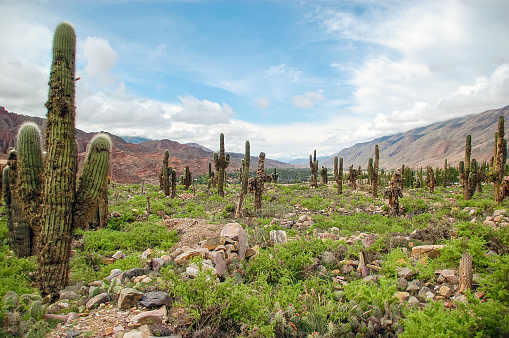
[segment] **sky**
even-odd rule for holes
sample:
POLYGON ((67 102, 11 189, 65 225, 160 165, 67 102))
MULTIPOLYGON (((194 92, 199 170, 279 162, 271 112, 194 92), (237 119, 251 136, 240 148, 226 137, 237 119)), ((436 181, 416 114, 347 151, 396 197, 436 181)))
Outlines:
POLYGON ((264 151, 269 158, 285 161, 307 157, 316 149, 318 156, 330 155, 352 145, 441 121, 509 105, 509 1, 503 0, 392 0, 271 0, 0 0, 0 105, 17 114, 45 117, 53 33, 59 22, 68 21, 74 25, 77 36, 77 76, 81 78, 76 84, 77 127, 88 132, 106 131, 121 136, 132 136, 198 143, 213 150, 219 149, 219 134, 224 133, 226 151, 243 153, 245 141, 250 140, 252 157, 264 151))

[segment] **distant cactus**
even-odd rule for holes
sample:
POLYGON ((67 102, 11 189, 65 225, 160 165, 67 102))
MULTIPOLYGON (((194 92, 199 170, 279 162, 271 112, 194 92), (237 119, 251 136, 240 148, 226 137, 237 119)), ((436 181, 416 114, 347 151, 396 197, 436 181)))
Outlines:
POLYGON ((270 175, 267 174, 264 169, 265 153, 261 152, 259 156, 258 168, 256 177, 250 180, 250 192, 254 192, 255 196, 254 201, 254 210, 260 212, 262 208, 262 196, 264 188, 264 182, 268 182, 270 175))
POLYGON ((177 182, 176 175, 176 171, 175 169, 171 169, 171 167, 170 166, 171 172, 171 198, 175 198, 177 189, 176 191, 177 182))
POLYGON ((353 163, 349 168, 349 173, 348 171, 347 177, 349 184, 349 186, 353 189, 357 189, 357 185, 356 184, 357 180, 360 175, 360 172, 354 169, 353 168, 353 163))
POLYGON ((433 169, 430 165, 427 169, 427 173, 426 182, 428 186, 430 194, 431 193, 433 193, 436 184, 436 180, 433 169))
POLYGON ((249 141, 245 141, 245 153, 243 161, 242 159, 241 178, 241 189, 239 197, 239 201, 237 207, 235 219, 241 216, 240 215, 245 197, 247 195, 248 191, 249 170, 250 168, 250 145, 249 141))
POLYGON ((212 188, 210 187, 215 187, 214 182, 214 172, 212 170, 212 165, 210 161, 208 164, 208 179, 207 181, 208 185, 208 189, 212 188))
POLYGON ((337 186, 337 192, 338 194, 342 194, 342 190, 343 172, 343 158, 339 158, 339 166, 338 163, 338 158, 339 157, 335 156, 334 161, 334 176, 337 186))
POLYGON ((166 149, 164 154, 163 163, 161 169, 161 188, 163 191, 165 196, 170 196, 170 177, 172 168, 170 167, 169 166, 169 151, 170 150, 166 149))
POLYGON ((317 181, 318 165, 318 161, 316 158, 316 150, 314 150, 314 152, 313 157, 311 154, 309 160, 309 164, 312 176, 311 177, 311 187, 316 188, 317 188, 318 184, 317 181))
MULTIPOLYGON (((395 185, 397 185, 402 191, 403 189, 403 182, 402 171, 401 173, 400 169, 396 169, 396 170, 393 174, 391 181, 395 185)), ((404 164, 402 167, 404 171, 404 164)))
POLYGON ((220 135, 220 149, 219 154, 214 152, 214 160, 216 169, 218 173, 217 182, 217 192, 220 196, 224 196, 225 172, 226 168, 229 166, 230 160, 230 154, 225 154, 224 139, 224 135, 222 132, 220 135))
POLYGON ((470 160, 471 162, 471 135, 467 135, 466 137, 465 152, 465 156, 464 163, 462 171, 460 167, 460 176, 462 177, 463 193, 463 197, 465 201, 471 199, 473 192, 471 188, 471 165, 470 160))
POLYGON ((448 184, 447 183, 447 172, 448 168, 447 159, 445 159, 444 162, 444 166, 442 179, 443 181, 442 183, 444 188, 446 188, 448 184))
POLYGON ((88 148, 82 175, 79 179, 76 188, 77 158, 78 147, 75 137, 75 68, 76 38, 73 27, 68 23, 60 23, 55 32, 53 50, 53 62, 50 79, 50 88, 47 103, 47 126, 44 139, 46 151, 40 185, 45 189, 37 188, 37 171, 42 160, 42 148, 31 137, 23 138, 24 133, 33 134, 34 125, 23 125, 18 134, 18 181, 24 182, 20 190, 23 210, 27 212, 27 218, 38 243, 38 257, 39 269, 37 274, 43 294, 55 295, 68 283, 70 247, 73 229, 86 226, 106 184, 109 168, 109 159, 111 148, 111 141, 107 135, 99 134, 92 139, 88 148))
POLYGON ((400 215, 399 214, 400 209, 399 206, 399 198, 403 197, 401 188, 400 187, 394 176, 390 183, 389 187, 385 189, 384 194, 384 198, 388 199, 388 216, 392 217, 400 215))
POLYGON ((328 184, 327 169, 326 167, 322 166, 320 171, 321 179, 321 183, 325 185, 327 185, 328 184))
POLYGON ((498 132, 494 135, 496 135, 495 149, 495 156, 494 173, 492 174, 492 178, 495 187, 494 192, 495 196, 495 200, 499 205, 503 200, 499 191, 501 182, 502 182, 505 175, 505 165, 507 158, 507 142, 504 138, 505 134, 504 129, 504 117, 499 115, 498 132))
POLYGON ((274 172, 272 176, 272 181, 273 179, 274 183, 277 183, 279 178, 277 171, 276 167, 275 169, 274 167, 274 172))
POLYGON ((375 145, 375 156, 374 163, 372 158, 369 159, 368 166, 368 174, 371 184, 371 192, 374 198, 378 197, 378 182, 379 160, 379 150, 378 145, 375 145))
POLYGON ((183 183, 185 190, 188 190, 192 184, 193 182, 191 172, 188 165, 184 169, 183 179, 183 183))

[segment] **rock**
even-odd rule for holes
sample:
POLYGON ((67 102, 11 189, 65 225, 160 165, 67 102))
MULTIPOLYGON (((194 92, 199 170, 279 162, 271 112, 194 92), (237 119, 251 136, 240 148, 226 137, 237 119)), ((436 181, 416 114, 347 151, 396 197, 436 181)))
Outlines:
POLYGON ((474 296, 476 297, 474 298, 480 299, 484 297, 486 293, 485 291, 479 291, 477 292, 476 292, 474 296))
POLYGON ((146 249, 144 252, 143 252, 141 256, 143 259, 147 259, 153 252, 151 248, 146 249))
POLYGON ((153 258, 151 262, 152 270, 156 272, 159 272, 162 266, 164 265, 165 261, 163 258, 153 258))
POLYGON ((132 307, 143 297, 143 293, 140 291, 136 290, 132 288, 123 288, 120 292, 117 307, 120 309, 127 309, 132 307))
POLYGON ((216 251, 216 252, 211 253, 212 257, 212 262, 214 263, 215 267, 216 274, 220 277, 222 277, 224 273, 227 269, 227 266, 222 252, 220 252, 216 251))
POLYGON ((269 232, 270 236, 270 239, 276 244, 283 244, 287 242, 287 235, 285 231, 283 230, 273 230, 269 232))
POLYGON ((374 234, 369 234, 364 238, 363 237, 362 242, 364 246, 366 249, 370 247, 378 238, 378 235, 374 234))
POLYGON ((110 299, 107 293, 102 293, 92 298, 86 303, 86 307, 87 309, 91 309, 96 305, 108 302, 110 299))
POLYGON ((457 275, 456 276, 456 271, 451 269, 443 269, 441 273, 437 279, 438 284, 439 283, 443 283, 445 282, 453 284, 458 284, 459 279, 457 275))
POLYGON ((142 312, 138 314, 131 318, 131 322, 135 325, 146 324, 160 324, 165 319, 166 313, 166 309, 164 308, 165 309, 161 309, 155 310, 142 312))
POLYGON ((493 216, 501 216, 505 215, 506 211, 505 209, 501 209, 499 210, 494 210, 493 216))
POLYGON ((399 269, 398 270, 398 277, 401 277, 407 280, 411 279, 415 274, 415 272, 411 269, 407 267, 399 269))
POLYGON ((344 274, 348 274, 352 272, 354 269, 355 268, 351 265, 343 265, 341 268, 341 272, 344 274))
POLYGON ((121 251, 117 251, 113 256, 112 254, 112 258, 116 259, 114 260, 125 259, 125 254, 121 251))
POLYGON ((334 253, 329 251, 326 251, 322 253, 320 257, 320 260, 322 264, 333 264, 336 260, 334 253))
POLYGON ((412 255, 416 256, 420 256, 424 255, 431 258, 435 258, 439 256, 440 255, 440 251, 438 251, 446 246, 444 245, 422 245, 420 246, 416 246, 412 248, 412 255))
POLYGON ((426 286, 422 288, 421 289, 418 293, 417 297, 423 300, 427 299, 427 293, 432 291, 427 287, 426 286))
POLYGON ((186 269, 186 273, 188 277, 193 278, 194 278, 198 275, 199 271, 199 269, 197 267, 189 266, 186 269))
POLYGON ((141 332, 141 331, 136 330, 134 331, 130 331, 125 333, 122 337, 125 338, 146 338, 148 337, 141 332))
POLYGON ((416 280, 409 282, 407 287, 406 290, 406 291, 411 293, 414 294, 418 292, 421 288, 421 284, 420 281, 416 280))
POLYGON ((122 281, 131 281, 132 278, 146 274, 147 271, 143 269, 139 268, 132 268, 122 273, 119 277, 122 281))
POLYGON ((68 315, 68 317, 66 323, 67 324, 71 323, 74 320, 78 318, 79 318, 79 314, 75 312, 70 312, 68 315))
POLYGON ((408 282, 405 278, 399 277, 398 280, 398 289, 401 290, 406 290, 408 286, 408 282))
POLYGON ((252 248, 249 248, 246 250, 245 257, 247 259, 253 258, 259 253, 258 248, 259 250, 258 246, 256 246, 252 248))
POLYGON ((397 292, 394 296, 400 300, 400 301, 404 301, 408 299, 410 296, 408 292, 397 292))
POLYGON ((163 305, 170 306, 172 302, 171 298, 167 292, 159 291, 152 291, 143 295, 139 302, 142 306, 149 308, 162 306, 163 305))
POLYGON ((62 300, 66 299, 71 300, 80 298, 80 295, 73 291, 68 291, 62 290, 59 292, 60 298, 58 299, 62 300))
POLYGON ((414 296, 410 296, 408 300, 408 304, 410 305, 419 304, 419 300, 415 297, 414 296))
POLYGON ((496 228, 497 224, 494 221, 490 220, 485 220, 483 223, 484 226, 489 226, 495 228, 496 228))
POLYGON ((221 236, 220 237, 216 237, 208 239, 200 243, 201 247, 207 248, 209 250, 215 250, 218 246, 226 244, 225 243, 225 238, 221 236))
POLYGON ((454 297, 454 302, 460 302, 466 304, 468 303, 468 301, 465 295, 461 294, 458 295, 454 297))
POLYGON ((200 257, 206 258, 210 255, 209 251, 205 248, 196 248, 198 249, 193 249, 189 251, 184 252, 180 254, 176 257, 174 259, 176 264, 183 265, 188 264, 193 257, 202 256, 200 257))
POLYGON ((376 283, 378 280, 380 276, 378 275, 370 275, 365 277, 364 276, 363 281, 367 282, 371 282, 376 283))
POLYGON ((111 282, 113 279, 114 278, 119 276, 124 272, 120 269, 115 269, 111 270, 109 275, 106 279, 111 282))
POLYGON ((444 285, 441 286, 439 290, 439 295, 444 296, 442 297, 448 298, 452 296, 454 292, 454 288, 452 288, 444 284, 444 285))
POLYGON ((303 215, 298 218, 298 222, 302 223, 303 222, 307 220, 307 216, 305 215, 303 215))

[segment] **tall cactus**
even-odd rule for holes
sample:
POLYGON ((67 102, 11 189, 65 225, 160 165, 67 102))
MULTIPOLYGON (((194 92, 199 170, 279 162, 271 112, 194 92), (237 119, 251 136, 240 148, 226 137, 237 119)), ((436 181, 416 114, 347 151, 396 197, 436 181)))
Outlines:
POLYGON ((230 160, 230 154, 225 154, 224 139, 224 135, 222 132, 220 135, 220 149, 219 154, 214 152, 214 160, 216 169, 218 173, 218 181, 217 192, 220 196, 224 196, 224 187, 225 169, 229 166, 230 160))
POLYGON ((261 212, 262 206, 262 196, 264 188, 264 183, 268 181, 271 175, 266 174, 264 166, 265 157, 265 153, 261 152, 259 156, 258 168, 256 177, 251 181, 250 186, 251 184, 250 190, 254 192, 255 196, 253 205, 256 212, 261 212))
POLYGON ((495 151, 496 150, 494 158, 495 158, 495 171, 493 179, 495 187, 495 200, 497 203, 501 203, 504 197, 501 197, 499 192, 500 186, 505 174, 505 165, 507 158, 507 142, 504 138, 505 134, 504 125, 504 116, 499 116, 498 128, 498 132, 496 135, 495 151))
POLYGON ((316 158, 316 150, 314 150, 314 152, 313 156, 311 155, 310 154, 309 164, 312 176, 311 179, 311 187, 317 188, 318 184, 317 183, 318 161, 316 158))
POLYGON ((170 150, 166 149, 165 150, 162 167, 161 168, 161 177, 162 179, 161 183, 161 188, 163 191, 165 196, 170 196, 170 177, 172 168, 170 167, 169 166, 169 151, 170 150))
POLYGON ((245 153, 243 161, 242 159, 241 178, 241 189, 239 197, 239 201, 237 207, 235 219, 236 218, 240 217, 242 207, 246 194, 247 196, 248 190, 249 171, 250 167, 250 142, 246 140, 245 145, 245 153))
POLYGON ((444 188, 448 187, 447 186, 447 172, 448 168, 447 159, 445 159, 444 162, 443 176, 442 178, 443 182, 442 183, 444 188))
POLYGON ((190 186, 191 186, 193 182, 191 173, 188 165, 184 168, 183 179, 183 183, 185 190, 188 190, 190 186))
POLYGON ((466 137, 465 150, 465 155, 462 177, 463 193, 463 197, 466 201, 467 200, 471 199, 472 195, 472 192, 470 188, 470 177, 471 169, 470 171, 471 159, 471 135, 467 135, 466 137))
POLYGON ((320 171, 321 181, 322 184, 326 185, 328 184, 327 169, 325 166, 322 166, 320 171))
POLYGON ((342 190, 343 172, 343 158, 339 158, 339 166, 338 163, 338 158, 339 157, 335 156, 334 161, 334 169, 333 167, 334 173, 334 178, 336 182, 337 186, 337 194, 342 194, 342 190))
POLYGON ((108 136, 100 134, 93 138, 89 146, 82 174, 76 189, 77 161, 78 146, 75 137, 75 59, 76 39, 74 28, 68 23, 61 23, 56 28, 53 46, 53 61, 49 83, 50 87, 47 103, 47 127, 45 131, 45 148, 47 152, 44 161, 40 190, 37 186, 36 173, 39 167, 39 158, 43 158, 40 144, 22 136, 26 133, 30 135, 35 129, 33 125, 23 125, 18 134, 18 182, 32 182, 20 188, 22 208, 30 221, 30 225, 38 238, 38 261, 39 265, 38 276, 42 293, 54 296, 68 283, 70 248, 73 228, 85 226, 106 184, 109 167, 109 157, 111 150, 111 142, 108 136))
POLYGON ((208 189, 210 189, 212 185, 213 187, 214 181, 214 172, 212 170, 212 165, 210 161, 208 164, 208 179, 207 181, 208 185, 208 189))
POLYGON ((171 170, 171 198, 175 198, 176 196, 176 187, 177 183, 176 174, 176 170, 170 167, 169 169, 169 173, 171 170))
POLYGON ((278 169, 274 168, 274 172, 272 176, 272 179, 274 183, 277 183, 279 178, 279 176, 277 172, 277 170, 278 169))

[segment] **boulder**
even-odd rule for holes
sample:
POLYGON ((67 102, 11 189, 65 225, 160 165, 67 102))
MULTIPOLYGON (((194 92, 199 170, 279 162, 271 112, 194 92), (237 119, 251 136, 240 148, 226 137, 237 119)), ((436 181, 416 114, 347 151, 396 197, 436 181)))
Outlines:
POLYGON ((172 302, 171 298, 167 292, 159 291, 153 291, 151 292, 145 293, 140 300, 140 304, 145 307, 149 308, 162 306, 163 305, 170 306, 172 302))
POLYGON ((268 234, 270 234, 270 238, 274 243, 275 244, 283 244, 287 242, 287 235, 285 231, 283 230, 273 230, 268 234))
POLYGON ((87 309, 91 309, 96 305, 97 305, 108 302, 110 299, 107 293, 102 293, 92 298, 86 303, 86 307, 87 309))
POLYGON ((132 288, 123 288, 120 292, 117 307, 120 309, 127 309, 132 307, 143 297, 143 293, 140 291, 136 290, 132 288))

